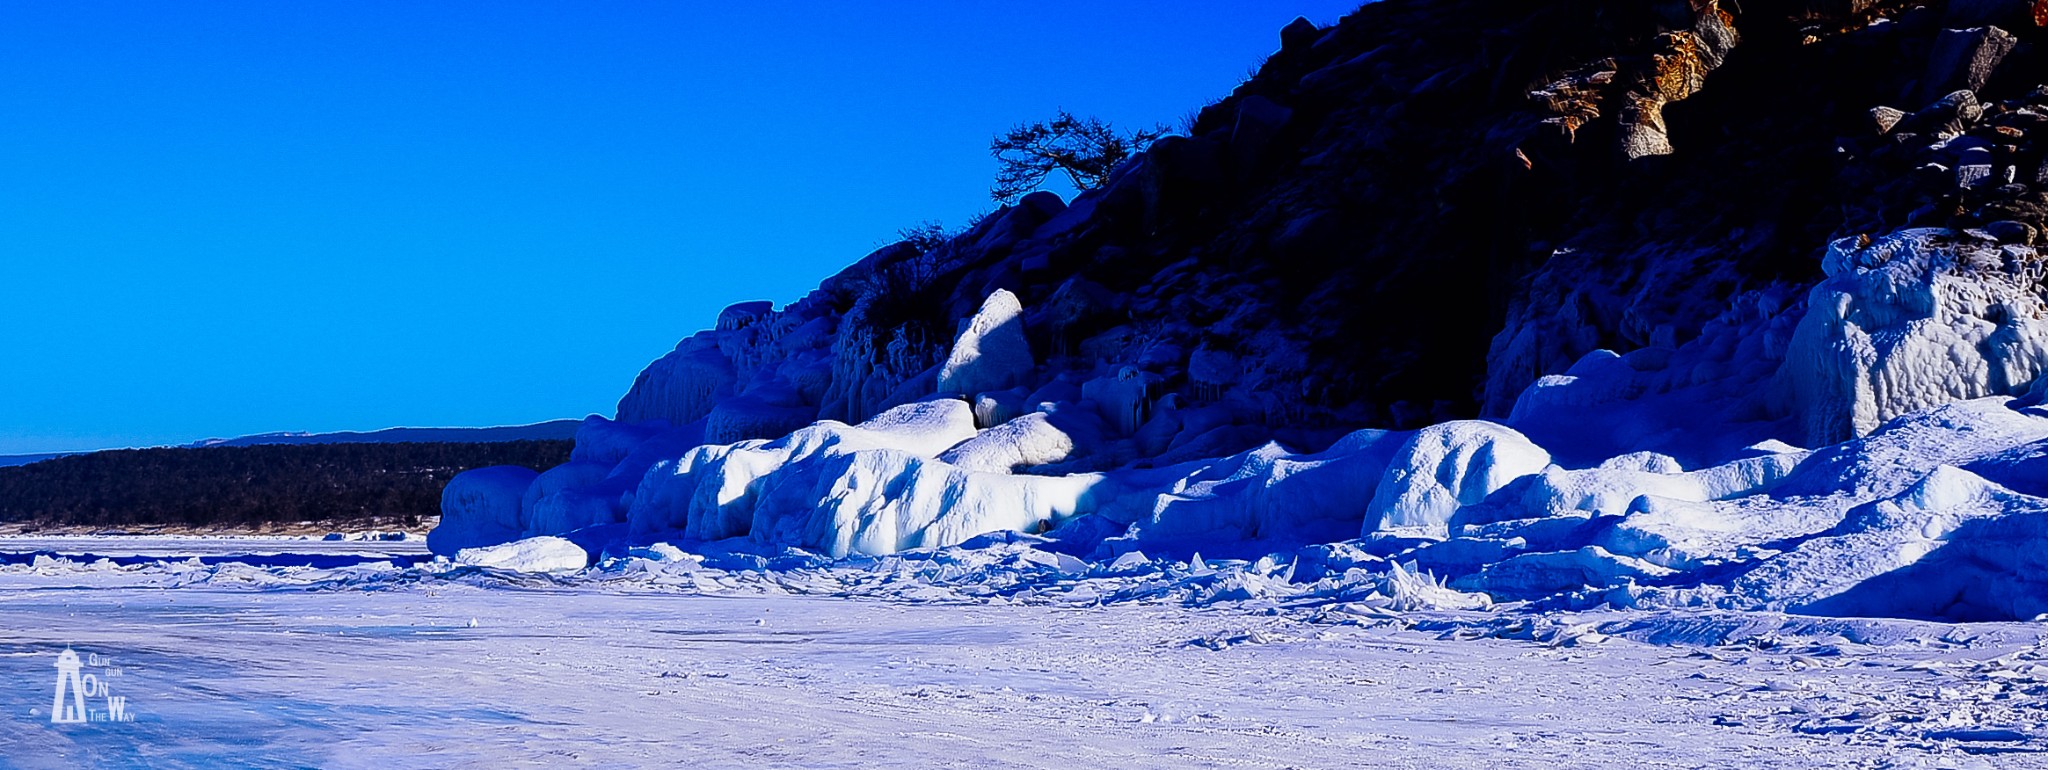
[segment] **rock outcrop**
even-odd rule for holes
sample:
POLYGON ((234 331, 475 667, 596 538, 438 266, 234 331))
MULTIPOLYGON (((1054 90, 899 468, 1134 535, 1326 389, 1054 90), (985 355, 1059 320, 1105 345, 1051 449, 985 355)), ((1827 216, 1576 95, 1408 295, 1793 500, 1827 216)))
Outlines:
MULTIPOLYGON (((928 392, 1034 391, 1067 374, 1148 380, 1144 398, 1177 397, 1184 408, 1226 405, 1249 441, 1305 426, 1410 428, 1457 417, 1506 417, 1524 387, 1598 349, 1670 348, 1695 337, 1740 294, 1811 287, 1827 241, 1914 226, 1980 229, 2007 243, 2030 244, 2048 224, 2048 165, 2032 134, 2048 128, 2048 95, 2024 74, 2038 59, 2031 10, 1988 3, 1927 4, 1750 2, 1552 3, 1507 6, 1475 0, 1382 0, 1325 30, 1296 23, 1254 77, 1196 117, 1189 135, 1165 138, 1070 205, 1038 193, 925 252, 904 243, 871 253, 790 307, 740 304, 650 368, 618 407, 621 419, 689 424, 763 380, 778 383, 754 400, 789 410, 784 418, 721 429, 720 438, 767 436, 801 414, 856 422, 928 392), (999 292, 1017 301, 1001 344, 1019 363, 986 382, 956 382, 959 325, 999 292)), ((1111 423, 1146 422, 1157 407, 1149 404, 1111 423)))

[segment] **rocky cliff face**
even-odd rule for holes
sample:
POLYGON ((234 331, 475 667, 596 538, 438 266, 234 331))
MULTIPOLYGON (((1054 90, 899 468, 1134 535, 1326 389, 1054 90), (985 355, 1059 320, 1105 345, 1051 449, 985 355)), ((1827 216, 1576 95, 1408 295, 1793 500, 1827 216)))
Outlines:
POLYGON ((1281 49, 1232 95, 1201 111, 1192 136, 1167 138, 1070 206, 1044 194, 999 212, 930 254, 897 245, 872 254, 787 309, 742 304, 647 371, 620 405, 621 420, 687 423, 707 416, 720 398, 739 396, 780 412, 753 425, 728 425, 719 438, 778 435, 815 417, 857 420, 928 391, 957 328, 996 289, 1022 300, 1022 328, 1042 366, 1018 385, 1028 392, 1132 368, 1148 403, 1172 393, 1181 405, 1230 403, 1247 436, 1311 427, 1411 427, 1457 416, 1505 416, 1523 387, 1597 349, 1671 348, 1693 338, 1739 294, 1816 283, 1827 242, 1911 225, 1982 229, 2000 243, 2028 245, 2048 223, 2048 173, 2032 133, 2048 128, 2048 91, 2035 91, 2041 57, 2030 3, 1590 2, 1528 3, 1385 0, 1323 30, 1301 22, 1282 30, 1281 49))
MULTIPOLYGON (((871 253, 786 308, 743 302, 643 372, 610 420, 586 424, 574 462, 525 483, 478 475, 451 485, 447 551, 470 519, 538 535, 618 526, 636 537, 743 538, 843 555, 956 544, 988 531, 1052 531, 1072 551, 1111 559, 1137 542, 1235 544, 1363 539, 1383 555, 1425 565, 1497 596, 1542 596, 1582 586, 1727 579, 1777 546, 1850 527, 1842 511, 1907 495, 1899 510, 1934 511, 1899 485, 1935 473, 1945 491, 2027 476, 1987 459, 2048 435, 2048 414, 1980 399, 2048 391, 2048 320, 2041 239, 2048 208, 2048 5, 2010 0, 1927 2, 1381 0, 1324 30, 1298 20, 1252 79, 1200 113, 1190 135, 1164 138, 1073 202, 1037 192, 931 249, 903 242, 871 253), (1876 456, 1912 480, 1857 475, 1876 456), (1770 497, 1781 482, 1808 487, 1797 506, 1770 497), (1972 462, 1997 478, 1949 484, 1972 462), (1925 435, 1977 431, 1945 443, 1925 435)), ((1829 556, 1808 554, 1807 594, 1718 582, 1663 595, 1670 601, 1811 602, 1856 585, 1824 576, 1829 556)), ((2034 511, 2002 488, 1966 496, 1995 512, 2034 511)))

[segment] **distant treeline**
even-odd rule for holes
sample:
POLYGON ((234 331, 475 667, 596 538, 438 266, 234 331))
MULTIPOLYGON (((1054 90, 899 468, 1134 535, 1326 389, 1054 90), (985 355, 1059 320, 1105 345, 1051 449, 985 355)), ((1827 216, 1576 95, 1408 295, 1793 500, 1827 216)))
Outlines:
POLYGON ((438 513, 441 490, 456 473, 489 465, 519 465, 542 470, 567 462, 573 442, 561 440, 526 440, 489 443, 366 443, 115 450, 63 457, 18 467, 0 468, 0 522, 85 526, 140 525, 235 526, 304 521, 340 522, 384 517, 410 521, 438 513))

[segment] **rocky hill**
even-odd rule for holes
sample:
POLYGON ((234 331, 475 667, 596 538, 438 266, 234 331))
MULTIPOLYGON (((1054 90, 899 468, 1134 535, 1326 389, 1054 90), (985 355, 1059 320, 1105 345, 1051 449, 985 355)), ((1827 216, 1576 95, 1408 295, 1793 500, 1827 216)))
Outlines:
POLYGON ((532 535, 576 533, 588 544, 657 539, 802 547, 835 556, 954 545, 994 530, 1046 532, 1052 547, 1103 560, 1144 547, 1264 552, 1343 540, 1362 557, 1420 566, 1464 589, 1509 599, 1686 602, 1928 615, 2010 617, 2048 610, 2041 598, 1972 595, 1969 580, 2040 586, 2048 570, 2002 544, 2047 532, 2042 395, 2048 343, 2041 237, 2048 220, 2048 7, 2028 2, 1827 2, 1382 0, 1325 29, 1297 20, 1253 78, 1199 114, 1190 136, 1167 137, 1072 202, 1037 192, 933 249, 902 243, 871 253, 788 307, 739 303, 641 374, 611 420, 586 422, 571 463, 543 474, 507 468, 465 474, 447 488, 440 552, 532 535), (1974 597, 1842 604, 1938 555, 1974 566, 1935 585, 1974 597))
MULTIPOLYGON (((2048 214, 2048 190, 2033 192, 2043 156, 2028 137, 2048 100, 2023 73, 2036 65, 2028 3, 1955 5, 1752 3, 1746 14, 1710 4, 1377 2, 1326 31, 1301 22, 1283 31, 1281 50, 1231 96, 1201 111, 1193 136, 1163 139, 1101 190, 1066 205, 1038 195, 926 255, 900 245, 870 255, 788 309, 735 305, 719 324, 649 370, 619 406, 622 419, 686 423, 709 415, 715 400, 752 391, 760 405, 788 408, 779 427, 870 416, 945 355, 956 325, 998 288, 1022 300, 1024 332, 1046 364, 1031 387, 1103 364, 1131 365, 1187 396, 1221 391, 1257 406, 1256 422, 1275 429, 1310 425, 1412 427, 1452 417, 1505 416, 1521 388, 1599 348, 1621 351, 1685 343, 1743 293, 1797 292, 1820 278, 1819 258, 1829 240, 1910 226, 1979 227, 2007 242, 2029 244, 2048 214), (780 383, 755 382, 771 359, 780 383)), ((737 428, 720 440, 779 433, 737 428)))

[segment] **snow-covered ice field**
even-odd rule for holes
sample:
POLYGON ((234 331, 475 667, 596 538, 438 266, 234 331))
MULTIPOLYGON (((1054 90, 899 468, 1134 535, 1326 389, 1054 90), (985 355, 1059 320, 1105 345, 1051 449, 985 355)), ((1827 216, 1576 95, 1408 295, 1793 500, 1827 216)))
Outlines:
MULTIPOLYGON (((902 579, 903 562, 760 571, 638 559, 614 560, 574 576, 537 576, 442 564, 308 567, 277 556, 357 554, 367 543, 293 541, 241 562, 89 563, 44 555, 0 567, 0 767, 312 766, 317 767, 693 766, 698 767, 2047 767, 2048 663, 2040 624, 1942 624, 1717 612, 1398 612, 1354 595, 1193 602, 1170 590, 1132 590, 1199 580, 1165 568, 1152 580, 1032 571, 1014 544, 952 554, 996 574, 1004 563, 1023 578, 981 595, 902 579), (66 648, 103 659, 135 722, 50 724, 57 655, 66 648)), ((174 550, 172 543, 8 542, 0 550, 174 550)))

